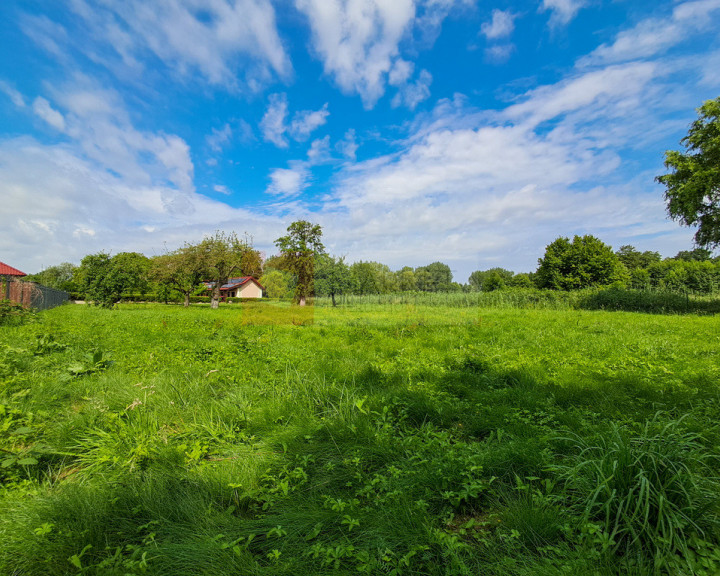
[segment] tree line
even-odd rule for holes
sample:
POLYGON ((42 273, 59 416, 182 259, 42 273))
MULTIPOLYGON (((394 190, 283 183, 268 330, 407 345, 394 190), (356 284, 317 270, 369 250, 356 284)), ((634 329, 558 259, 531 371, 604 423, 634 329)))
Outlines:
POLYGON ((571 290, 605 286, 690 292, 697 294, 713 294, 720 291, 720 257, 714 258, 709 250, 698 248, 663 259, 657 251, 642 252, 627 244, 616 251, 594 236, 560 237, 547 246, 535 272, 518 274, 501 267, 473 271, 464 285, 454 281, 448 264, 437 262, 414 268, 409 266, 393 271, 387 265, 374 261, 359 261, 348 265, 344 257, 327 254, 323 245, 321 226, 298 220, 288 227, 288 234, 275 241, 279 253, 264 260, 248 235, 240 239, 235 233, 218 232, 194 244, 187 243, 177 250, 149 258, 137 252, 124 252, 112 256, 103 252, 87 255, 78 266, 68 263, 50 267, 27 279, 72 293, 78 298, 109 306, 124 298, 138 298, 165 302, 181 300, 186 306, 194 299, 208 299, 215 308, 221 299, 220 287, 233 277, 251 276, 259 280, 267 297, 293 300, 300 305, 313 296, 334 298, 342 294, 364 295, 403 292, 463 292, 521 289, 571 290))

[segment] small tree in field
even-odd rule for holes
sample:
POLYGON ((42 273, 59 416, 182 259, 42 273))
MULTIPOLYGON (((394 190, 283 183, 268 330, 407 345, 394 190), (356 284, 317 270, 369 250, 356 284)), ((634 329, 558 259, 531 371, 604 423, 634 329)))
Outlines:
POLYGON ((312 296, 314 288, 314 265, 316 256, 324 253, 324 247, 321 241, 322 230, 320 225, 315 225, 307 221, 301 220, 292 223, 287 229, 288 234, 276 240, 275 244, 280 251, 280 261, 283 268, 295 274, 297 279, 294 301, 301 306, 305 305, 307 298, 312 296))
POLYGON ((203 263, 203 270, 207 279, 213 283, 211 304, 211 308, 218 308, 220 297, 220 289, 232 277, 243 274, 260 276, 261 271, 260 254, 253 249, 249 240, 240 241, 235 233, 228 234, 218 231, 215 235, 204 239, 196 248, 203 263))

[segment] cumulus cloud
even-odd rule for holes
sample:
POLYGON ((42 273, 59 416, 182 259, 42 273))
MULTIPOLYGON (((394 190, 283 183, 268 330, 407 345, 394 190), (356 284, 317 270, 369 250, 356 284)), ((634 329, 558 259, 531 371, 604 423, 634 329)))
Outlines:
MULTIPOLYGON (((127 0, 123 2, 92 4, 84 0, 73 0, 70 5, 74 12, 83 18, 92 40, 97 42, 95 58, 106 63, 113 71, 117 66, 117 56, 122 64, 132 69, 140 67, 149 54, 163 62, 169 71, 185 76, 196 74, 212 84, 239 89, 238 76, 244 77, 243 87, 255 92, 273 77, 288 78, 293 69, 278 34, 273 6, 269 0, 179 0, 175 2, 146 2, 142 0, 127 0)), ((31 32, 39 27, 30 25, 31 32)))
POLYGON ((54 109, 47 100, 41 97, 37 97, 33 102, 33 110, 35 114, 56 129, 60 131, 65 131, 65 120, 61 113, 54 109))
POLYGON ((270 246, 286 226, 280 218, 253 213, 159 181, 145 185, 138 184, 137 179, 128 179, 85 156, 80 149, 72 145, 46 146, 29 137, 6 140, 0 143, 0 195, 3 199, 3 209, 0 213, 0 252, 12 252, 18 256, 12 263, 30 273, 63 261, 78 262, 86 254, 101 251, 139 251, 150 255, 163 252, 165 246, 173 248, 187 241, 196 241, 218 229, 252 232, 259 247, 270 246))
POLYGON ((550 22, 551 27, 566 25, 574 18, 581 8, 585 6, 586 0, 543 0, 541 9, 544 11, 551 11, 550 22))
POLYGON ((359 93, 366 108, 372 108, 377 100, 383 95, 385 78, 393 66, 393 62, 398 56, 398 45, 415 15, 415 6, 413 0, 397 0, 393 2, 383 2, 379 0, 296 0, 296 7, 308 17, 313 34, 313 47, 323 63, 326 74, 331 75, 345 93, 359 93))
POLYGON ((481 32, 488 40, 496 40, 510 36, 514 30, 514 20, 516 16, 511 11, 503 11, 495 8, 492 13, 492 17, 490 22, 486 22, 481 25, 481 32))
POLYGON ((329 114, 328 107, 327 102, 321 109, 316 111, 308 110, 295 112, 289 131, 293 138, 299 141, 303 141, 309 138, 310 134, 318 128, 326 123, 329 114))
POLYGON ((271 142, 281 148, 285 148, 289 145, 285 135, 287 128, 285 121, 288 109, 287 96, 284 94, 272 94, 269 98, 269 102, 268 107, 260 123, 260 127, 265 140, 271 142))
POLYGON ((320 110, 309 110, 299 111, 294 114, 292 122, 288 125, 286 121, 288 114, 288 106, 287 95, 283 94, 270 94, 268 107, 261 121, 260 126, 265 140, 271 142, 281 148, 287 148, 289 144, 285 134, 297 141, 306 141, 315 130, 326 123, 329 114, 327 102, 320 110))
POLYGON ((288 168, 276 168, 270 175, 271 182, 266 190, 269 194, 288 197, 300 194, 308 185, 309 171, 304 163, 299 163, 298 165, 288 168))

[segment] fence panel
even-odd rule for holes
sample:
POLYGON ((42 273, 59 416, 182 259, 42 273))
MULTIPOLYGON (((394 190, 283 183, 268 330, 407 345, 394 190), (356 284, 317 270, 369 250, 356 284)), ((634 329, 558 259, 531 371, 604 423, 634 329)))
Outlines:
POLYGON ((0 277, 0 299, 5 299, 28 308, 33 308, 37 310, 45 310, 53 308, 67 302, 69 298, 69 293, 35 283, 16 280, 0 277))

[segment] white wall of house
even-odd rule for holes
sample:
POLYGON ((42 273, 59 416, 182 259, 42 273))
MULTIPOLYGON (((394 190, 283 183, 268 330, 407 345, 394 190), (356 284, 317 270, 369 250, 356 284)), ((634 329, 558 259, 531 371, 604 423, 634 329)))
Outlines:
POLYGON ((236 291, 237 297, 246 298, 262 298, 262 289, 254 282, 251 281, 246 284, 236 291))

